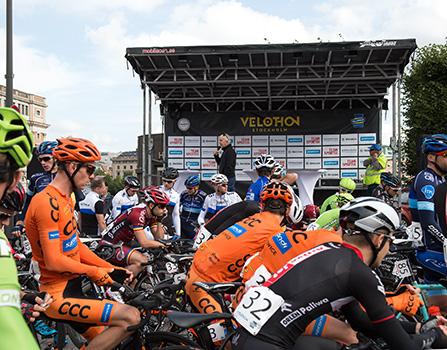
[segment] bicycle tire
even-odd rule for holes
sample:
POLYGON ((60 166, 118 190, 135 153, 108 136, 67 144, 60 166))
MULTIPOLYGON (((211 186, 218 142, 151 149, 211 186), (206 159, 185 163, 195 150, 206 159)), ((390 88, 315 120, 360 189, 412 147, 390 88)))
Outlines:
POLYGON ((175 346, 179 345, 200 348, 195 342, 187 338, 176 333, 159 331, 160 332, 153 332, 145 335, 145 346, 149 346, 148 347, 153 350, 158 349, 165 349, 166 346, 175 346))
POLYGON ((85 344, 86 340, 86 339, 75 330, 68 324, 65 324, 66 333, 73 344, 75 346, 78 348, 80 348, 85 344))

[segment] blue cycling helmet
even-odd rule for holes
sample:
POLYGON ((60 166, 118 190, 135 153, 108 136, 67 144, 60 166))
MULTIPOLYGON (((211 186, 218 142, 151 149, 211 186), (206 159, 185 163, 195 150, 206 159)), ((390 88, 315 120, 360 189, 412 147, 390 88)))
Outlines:
POLYGON ((434 153, 447 151, 447 135, 445 134, 435 134, 433 135, 425 138, 422 145, 422 149, 423 153, 434 153))
POLYGON ((44 141, 38 146, 37 151, 38 155, 52 155, 53 151, 54 148, 58 145, 57 141, 44 141))
POLYGON ((382 172, 380 176, 382 182, 386 185, 396 189, 401 187, 401 182, 397 177, 392 174, 388 172, 382 172))
POLYGON ((200 185, 200 179, 198 175, 191 175, 186 179, 184 183, 186 187, 195 187, 200 185))
POLYGON ((382 148, 380 144, 374 144, 370 146, 369 150, 372 151, 382 151, 382 148))

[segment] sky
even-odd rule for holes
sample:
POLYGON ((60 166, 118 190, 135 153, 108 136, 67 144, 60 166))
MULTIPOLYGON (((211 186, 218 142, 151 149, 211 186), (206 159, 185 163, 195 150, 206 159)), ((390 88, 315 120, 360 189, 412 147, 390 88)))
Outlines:
MULTIPOLYGON (((419 47, 432 43, 446 43, 447 31, 447 0, 379 0, 371 1, 349 0, 315 1, 293 0, 250 0, 240 1, 182 0, 14 0, 14 88, 47 97, 48 139, 71 135, 90 139, 103 151, 135 150, 137 135, 142 133, 142 120, 143 100, 138 77, 128 70, 124 56, 127 47, 138 47, 237 44, 263 44, 266 38, 272 43, 367 40, 416 38, 419 47)), ((5 1, 1 1, 0 11, 0 67, 5 68, 5 1)), ((161 132, 161 125, 158 102, 153 107, 153 133, 161 132)), ((389 138, 390 110, 384 123, 384 145, 389 138)))

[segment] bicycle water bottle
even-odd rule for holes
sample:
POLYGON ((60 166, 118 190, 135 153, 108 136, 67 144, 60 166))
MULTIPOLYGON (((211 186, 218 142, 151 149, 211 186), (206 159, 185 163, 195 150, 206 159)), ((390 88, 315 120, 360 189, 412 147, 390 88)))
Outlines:
POLYGON ((441 316, 441 314, 440 307, 438 306, 431 306, 428 308, 428 312, 430 316, 441 316))

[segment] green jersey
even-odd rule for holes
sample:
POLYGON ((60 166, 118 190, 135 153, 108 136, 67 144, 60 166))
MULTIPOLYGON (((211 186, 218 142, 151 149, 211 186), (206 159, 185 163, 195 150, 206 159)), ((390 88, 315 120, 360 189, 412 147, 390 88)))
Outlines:
POLYGON ((12 250, 6 236, 0 228, 0 337, 3 349, 39 349, 38 345, 26 323, 22 315, 20 307, 20 286, 18 280, 16 264, 12 255, 12 250))
POLYGON ((339 223, 340 209, 338 208, 335 209, 327 210, 317 218, 317 220, 309 225, 307 229, 308 230, 326 229, 329 230, 338 230, 339 226, 339 223))
POLYGON ((340 199, 344 199, 343 203, 346 203, 350 201, 355 198, 350 194, 348 193, 338 193, 338 192, 333 195, 329 196, 323 203, 320 208, 320 212, 323 213, 328 210, 338 208, 338 202, 340 199), (343 197, 344 198, 339 198, 339 197, 343 197))

